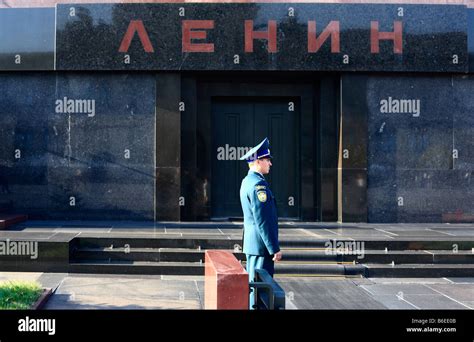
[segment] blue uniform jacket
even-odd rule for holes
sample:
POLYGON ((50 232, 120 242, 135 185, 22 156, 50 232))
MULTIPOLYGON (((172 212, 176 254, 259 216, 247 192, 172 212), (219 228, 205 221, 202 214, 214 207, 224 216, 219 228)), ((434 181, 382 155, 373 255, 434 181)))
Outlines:
POLYGON ((243 252, 246 254, 264 256, 272 255, 280 251, 278 239, 278 220, 275 199, 264 177, 259 173, 249 170, 248 175, 243 179, 240 190, 240 197, 244 218, 244 231, 243 252))

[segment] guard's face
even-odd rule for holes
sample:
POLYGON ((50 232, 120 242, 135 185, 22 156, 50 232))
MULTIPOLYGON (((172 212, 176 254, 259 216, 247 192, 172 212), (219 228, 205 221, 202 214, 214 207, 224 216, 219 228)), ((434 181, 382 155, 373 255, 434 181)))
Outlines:
POLYGON ((270 167, 272 166, 271 159, 269 158, 264 158, 258 160, 260 168, 262 174, 268 174, 270 171, 270 167))

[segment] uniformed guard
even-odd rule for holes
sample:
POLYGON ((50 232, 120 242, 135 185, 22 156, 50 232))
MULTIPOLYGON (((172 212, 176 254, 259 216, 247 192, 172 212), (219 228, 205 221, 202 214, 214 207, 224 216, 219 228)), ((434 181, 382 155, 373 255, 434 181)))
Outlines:
MULTIPOLYGON (((265 138, 262 142, 253 148, 239 160, 246 160, 249 164, 249 172, 242 182, 240 190, 240 197, 244 218, 244 228, 243 251, 246 255, 247 263, 247 271, 249 274, 249 282, 254 282, 255 269, 265 269, 273 278, 274 270, 274 261, 281 261, 282 254, 279 247, 278 234, 278 220, 275 199, 264 177, 265 174, 268 174, 272 165, 268 138, 265 138)), ((253 309, 254 300, 254 291, 250 292, 250 308, 253 309)))

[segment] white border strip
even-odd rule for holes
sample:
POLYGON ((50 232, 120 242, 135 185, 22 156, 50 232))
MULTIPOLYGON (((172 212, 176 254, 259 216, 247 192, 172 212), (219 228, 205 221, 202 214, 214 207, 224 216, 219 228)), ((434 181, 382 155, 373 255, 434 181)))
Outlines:
POLYGON ((453 301, 471 310, 474 310, 474 308, 467 305, 453 298, 452 298, 445 294, 431 287, 426 284, 423 284, 423 285, 432 290, 453 301))

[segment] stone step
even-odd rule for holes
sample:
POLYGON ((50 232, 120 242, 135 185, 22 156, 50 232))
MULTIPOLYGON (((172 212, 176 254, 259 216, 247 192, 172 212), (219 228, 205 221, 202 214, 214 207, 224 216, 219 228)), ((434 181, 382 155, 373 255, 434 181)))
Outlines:
MULTIPOLYGON (((299 261, 327 263, 368 263, 391 264, 393 261, 396 264, 418 264, 422 263, 433 264, 467 264, 474 263, 474 253, 471 251, 459 251, 455 253, 452 251, 390 251, 386 253, 381 251, 364 251, 364 254, 352 254, 328 253, 324 250, 316 249, 300 249, 296 250, 286 249, 282 249, 283 255, 283 261, 299 261)), ((160 248, 156 249, 150 248, 102 248, 82 248, 78 249, 73 252, 73 259, 80 260, 117 260, 140 261, 164 261, 197 262, 204 259, 204 251, 195 249, 173 248, 160 248)), ((242 253, 233 253, 240 260, 245 260, 245 255, 242 253)))
POLYGON ((361 265, 353 265, 331 264, 319 264, 315 263, 311 264, 301 264, 291 263, 293 264, 279 262, 275 264, 275 274, 282 276, 288 275, 297 276, 305 276, 303 275, 314 276, 318 275, 325 276, 365 276, 366 268, 361 265))
POLYGON ((454 252, 451 250, 445 251, 441 250, 423 251, 415 251, 411 250, 401 251, 390 251, 386 252, 377 250, 367 250, 360 254, 352 253, 353 254, 336 252, 317 249, 305 249, 291 250, 282 249, 283 255, 283 260, 302 261, 327 261, 340 262, 373 263, 389 264, 393 261, 397 264, 408 264, 412 263, 417 264, 421 263, 436 264, 453 264, 458 263, 467 264, 474 263, 474 253, 471 251, 462 251, 454 252))
POLYGON ((356 261, 357 263, 390 264, 393 262, 396 264, 474 264, 474 253, 471 251, 459 251, 455 253, 451 250, 412 251, 409 250, 405 251, 390 251, 386 253, 378 251, 365 251, 364 255, 343 255, 343 261, 356 261))
POLYGON ((287 249, 283 248, 281 249, 283 256, 283 261, 318 261, 333 262, 335 263, 343 261, 343 256, 335 254, 329 254, 323 249, 314 249, 310 248, 306 249, 287 249))
POLYGON ((474 238, 469 238, 443 237, 435 240, 425 239, 421 239, 413 240, 409 239, 379 240, 366 239, 362 238, 356 240, 338 239, 332 239, 323 247, 330 249, 348 248, 370 250, 383 250, 387 249, 388 251, 421 250, 467 250, 471 251, 474 246, 474 238))
POLYGON ((141 261, 127 262, 118 262, 120 261, 109 262, 106 260, 97 260, 99 261, 74 262, 69 264, 69 273, 88 273, 93 274, 97 273, 104 274, 138 274, 161 275, 204 275, 204 264, 199 263, 181 262, 145 262, 141 261))
MULTIPOLYGON (((279 276, 347 276, 376 277, 411 278, 467 277, 474 277, 474 265, 434 265, 424 264, 396 265, 393 267, 389 265, 370 264, 366 265, 346 265, 336 264, 332 265, 316 264, 289 264, 279 263, 275 265, 275 274, 279 276)), ((179 262, 109 262, 104 260, 100 261, 76 262, 70 264, 69 273, 81 273, 128 274, 180 275, 204 275, 204 265, 199 263, 179 262)))
MULTIPOLYGON (((366 250, 380 250, 384 251, 387 247, 388 251, 401 250, 451 250, 455 249, 460 250, 472 250, 474 247, 474 238, 470 239, 462 239, 444 238, 436 241, 430 240, 365 240, 363 239, 355 241, 351 240, 341 240, 333 239, 329 240, 313 239, 282 239, 280 243, 281 249, 310 248, 316 248, 327 249, 338 248, 345 243, 360 243, 355 248, 362 248, 366 250)), ((115 247, 124 247, 127 245, 134 248, 191 248, 195 249, 200 247, 202 250, 209 249, 234 249, 236 245, 241 247, 242 239, 230 239, 225 236, 221 238, 211 237, 200 237, 196 238, 186 237, 156 237, 152 238, 144 237, 125 237, 83 237, 74 239, 77 248, 115 247)))
POLYGON ((0 214, 0 230, 5 229, 6 229, 11 226, 28 220, 28 216, 27 215, 15 214, 0 214))
POLYGON ((394 266, 382 264, 365 264, 353 265, 337 264, 333 265, 313 264, 289 264, 279 263, 275 265, 275 274, 282 276, 314 276, 318 275, 323 276, 353 276, 357 275, 369 278, 374 277, 401 278, 429 278, 452 277, 474 277, 474 264, 403 264, 394 266))
MULTIPOLYGON (((73 251, 73 259, 82 261, 89 260, 113 260, 136 261, 151 261, 158 262, 162 261, 171 262, 204 262, 204 250, 177 248, 132 248, 128 249, 124 248, 81 248, 73 251)), ((245 255, 241 253, 233 253, 240 260, 245 260, 245 255)), ((228 251, 233 252, 233 250, 229 250, 228 251)))
POLYGON ((366 277, 373 277, 404 278, 429 278, 452 277, 474 277, 474 264, 458 264, 454 265, 448 264, 405 264, 390 266, 392 265, 378 264, 366 264, 366 277))
POLYGON ((157 238, 141 237, 88 237, 84 238, 75 238, 74 240, 75 248, 79 249, 86 248, 127 248, 172 248, 201 249, 201 250, 210 249, 231 249, 233 250, 236 245, 240 246, 242 242, 241 240, 222 238, 189 238, 161 237, 157 238))
MULTIPOLYGON (((275 274, 282 276, 353 276, 376 277, 417 277, 421 278, 428 277, 474 277, 474 264, 397 264, 393 265, 372 263, 354 264, 347 262, 338 263, 331 261, 295 261, 283 260, 275 264, 275 274)), ((204 262, 175 261, 159 259, 155 261, 105 260, 75 260, 70 265, 70 273, 101 273, 124 274, 157 274, 180 275, 203 275, 204 262)), ((200 251, 160 251, 166 254, 168 252, 187 256, 187 260, 193 260, 200 251), (188 255, 194 255, 191 259, 188 255)), ((241 264, 245 267, 245 261, 241 264)), ((150 253, 148 250, 143 252, 150 253)))

